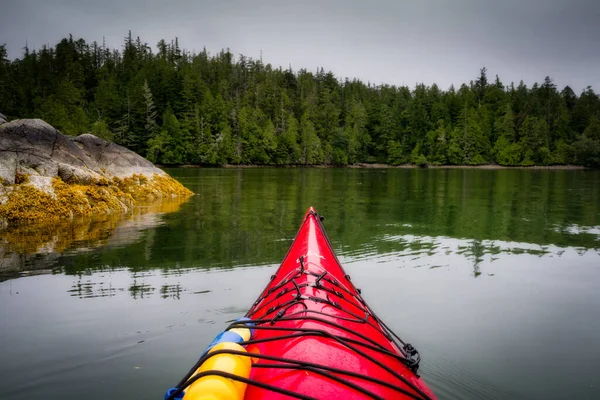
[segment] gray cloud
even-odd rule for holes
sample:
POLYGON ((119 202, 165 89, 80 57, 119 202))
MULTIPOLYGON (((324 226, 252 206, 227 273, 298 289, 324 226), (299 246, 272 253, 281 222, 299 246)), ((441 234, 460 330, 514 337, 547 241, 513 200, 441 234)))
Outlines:
POLYGON ((498 74, 505 84, 523 79, 527 84, 543 80, 546 75, 551 76, 559 87, 569 85, 579 92, 588 85, 600 87, 600 23, 600 2, 593 0, 377 0, 366 1, 332 0, 294 2, 281 0, 215 0, 211 2, 199 0, 107 0, 103 1, 71 0, 13 0, 0 8, 0 43, 7 42, 10 57, 19 57, 26 41, 32 49, 47 44, 53 45, 69 33, 89 41, 105 39, 110 46, 120 46, 129 29, 153 46, 161 37, 168 40, 179 37, 181 47, 192 50, 206 48, 213 53, 227 47, 234 53, 256 58, 263 54, 263 60, 277 66, 313 69, 321 66, 341 77, 354 77, 375 83, 404 84, 412 86, 416 83, 437 84, 445 88, 475 79, 481 66, 487 66, 490 75, 498 74))

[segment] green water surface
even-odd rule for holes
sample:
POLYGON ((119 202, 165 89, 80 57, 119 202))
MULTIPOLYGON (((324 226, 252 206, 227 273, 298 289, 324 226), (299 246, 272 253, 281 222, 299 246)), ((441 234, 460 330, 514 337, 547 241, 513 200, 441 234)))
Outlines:
POLYGON ((288 249, 306 209, 313 205, 325 217, 324 226, 342 263, 373 308, 400 336, 417 346, 422 356, 421 374, 441 399, 600 399, 600 171, 539 170, 405 169, 259 169, 172 169, 166 170, 197 194, 177 211, 116 227, 114 241, 74 243, 63 254, 42 249, 38 255, 14 255, 0 262, 19 260, 20 275, 5 275, 0 285, 0 399, 161 399, 165 390, 178 381, 227 321, 242 316, 267 282, 288 249))

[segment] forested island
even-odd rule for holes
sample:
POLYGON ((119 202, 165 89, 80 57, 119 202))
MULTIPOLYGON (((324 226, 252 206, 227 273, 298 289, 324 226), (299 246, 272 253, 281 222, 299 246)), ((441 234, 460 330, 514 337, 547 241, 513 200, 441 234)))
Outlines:
POLYGON ((121 49, 112 49, 96 42, 90 44, 82 39, 64 38, 54 47, 45 46, 37 50, 24 49, 22 58, 8 61, 6 46, 0 46, 0 111, 10 118, 42 118, 65 134, 76 135, 87 132, 122 145, 155 162, 168 165, 185 164, 221 165, 225 164, 294 165, 373 163, 431 165, 471 165, 492 164, 508 166, 557 165, 573 164, 600 167, 600 97, 589 87, 578 95, 569 87, 557 88, 550 77, 528 88, 524 83, 505 85, 498 76, 489 79, 486 69, 473 81, 443 90, 436 85, 417 84, 414 89, 404 86, 378 85, 335 76, 332 72, 275 68, 259 59, 234 54, 228 49, 212 55, 205 50, 197 54, 181 49, 177 40, 159 42, 156 51, 129 32, 121 49))

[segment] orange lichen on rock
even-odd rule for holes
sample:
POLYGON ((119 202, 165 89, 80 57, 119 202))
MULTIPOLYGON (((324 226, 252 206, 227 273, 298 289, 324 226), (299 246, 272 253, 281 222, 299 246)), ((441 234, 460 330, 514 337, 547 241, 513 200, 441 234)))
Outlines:
POLYGON ((114 178, 111 182, 104 178, 93 180, 88 184, 67 183, 58 177, 52 178, 52 194, 27 184, 28 180, 27 175, 21 174, 15 179, 22 184, 14 184, 11 192, 5 195, 5 199, 0 205, 0 218, 12 223, 26 221, 40 221, 61 219, 84 216, 113 214, 126 212, 132 209, 137 200, 142 201, 153 200, 159 198, 189 197, 192 193, 173 178, 160 176, 156 174, 150 179, 142 175, 134 175, 125 179, 114 178))
POLYGON ((153 184, 162 194, 163 192, 163 197, 188 197, 194 194, 193 192, 186 188, 181 183, 174 179, 170 177, 166 176, 160 176, 155 174, 153 180, 153 184))
POLYGON ((72 216, 81 216, 97 214, 108 214, 125 212, 134 205, 134 199, 128 194, 124 193, 116 186, 110 187, 108 180, 104 179, 93 181, 88 185, 64 183, 60 178, 53 178, 53 186, 57 200, 66 206, 71 205, 72 216))
POLYGON ((128 193, 136 200, 149 201, 159 198, 190 197, 193 193, 176 180, 170 177, 156 174, 150 179, 142 175, 135 174, 130 177, 122 179, 117 178, 113 178, 113 181, 123 192, 128 193))
POLYGON ((27 174, 24 174, 20 172, 17 172, 15 175, 15 184, 23 184, 28 182, 29 180, 29 178, 27 174))
POLYGON ((43 220, 47 218, 59 218, 67 211, 61 209, 59 204, 53 196, 31 186, 21 185, 15 188, 8 196, 7 200, 0 207, 0 218, 5 219, 10 222, 43 220))

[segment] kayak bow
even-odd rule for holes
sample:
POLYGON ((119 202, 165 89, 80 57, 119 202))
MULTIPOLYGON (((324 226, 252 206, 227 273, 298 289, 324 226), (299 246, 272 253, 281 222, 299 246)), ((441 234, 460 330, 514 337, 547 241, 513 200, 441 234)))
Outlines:
POLYGON ((415 348, 404 342, 387 327, 369 307, 338 261, 321 223, 322 218, 310 207, 287 255, 267 286, 245 316, 232 324, 211 343, 198 362, 176 387, 167 392, 165 399, 205 400, 228 399, 358 399, 435 399, 434 395, 417 374, 420 358, 415 348))

